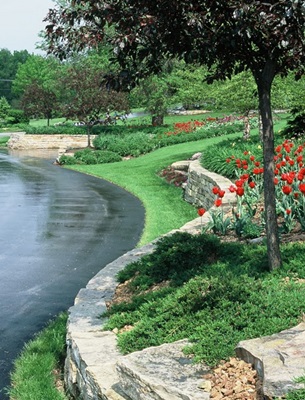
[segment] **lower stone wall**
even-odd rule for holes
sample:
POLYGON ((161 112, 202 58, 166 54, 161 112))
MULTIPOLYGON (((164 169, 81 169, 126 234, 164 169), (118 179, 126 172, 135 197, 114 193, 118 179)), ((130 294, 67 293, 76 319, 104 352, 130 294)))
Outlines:
MULTIPOLYGON (((62 151, 72 148, 83 148, 87 147, 88 143, 88 139, 87 135, 62 135, 58 134, 52 135, 38 135, 25 134, 23 131, 18 133, 13 133, 10 135, 10 139, 8 143, 8 148, 13 149, 23 150, 32 149, 57 149, 62 151)), ((97 135, 91 135, 91 143, 96 136, 97 135)))
POLYGON ((188 179, 185 188, 184 199, 197 207, 202 207, 207 210, 214 206, 214 202, 216 197, 212 192, 212 188, 216 186, 225 191, 225 195, 223 199, 223 205, 230 207, 236 202, 236 194, 230 192, 229 187, 233 184, 230 180, 222 176, 204 169, 201 165, 199 159, 194 161, 190 162, 188 170, 188 179))
POLYGON ((109 264, 90 280, 86 287, 80 290, 75 300, 74 306, 69 309, 69 316, 67 328, 67 355, 65 363, 65 383, 66 389, 71 397, 78 400, 122 400, 126 398, 120 396, 120 391, 115 390, 118 385, 118 378, 116 368, 116 363, 122 356, 117 348, 116 335, 112 332, 102 330, 106 320, 100 316, 107 310, 107 303, 113 296, 117 285, 116 274, 128 264, 139 260, 143 255, 150 254, 154 248, 154 244, 149 244, 141 248, 132 250, 109 264))
MULTIPOLYGON (((154 242, 140 248, 132 250, 108 265, 89 281, 86 288, 80 290, 76 298, 74 306, 70 308, 67 330, 67 341, 68 347, 65 368, 65 382, 67 390, 74 399, 89 400, 127 400, 121 391, 117 371, 117 363, 122 356, 117 349, 116 336, 113 332, 101 331, 106 320, 101 318, 101 314, 107 309, 106 304, 113 296, 117 283, 115 277, 117 273, 129 263, 138 260, 144 255, 151 253, 154 249, 154 242)), ((226 193, 223 199, 224 206, 230 207, 236 202, 235 194, 230 193, 229 188, 232 182, 225 178, 202 168, 199 161, 190 161, 188 171, 188 181, 185 191, 185 199, 194 205, 208 209, 214 206, 215 197, 211 191, 212 187, 217 186, 226 193)), ((177 230, 195 234, 200 232, 203 225, 209 221, 209 211, 202 217, 193 220, 177 230)))

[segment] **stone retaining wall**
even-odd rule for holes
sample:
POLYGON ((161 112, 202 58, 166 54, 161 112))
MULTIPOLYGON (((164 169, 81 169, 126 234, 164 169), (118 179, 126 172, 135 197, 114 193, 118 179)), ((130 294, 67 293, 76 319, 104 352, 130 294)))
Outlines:
POLYGON ((117 285, 116 274, 128 264, 138 260, 144 255, 152 252, 154 247, 151 243, 139 249, 132 250, 108 265, 89 281, 86 288, 80 290, 75 300, 75 305, 69 309, 69 316, 67 328, 67 355, 65 363, 65 386, 69 393, 74 399, 83 400, 116 400, 123 399, 116 390, 119 381, 116 370, 116 363, 122 357, 117 348, 116 335, 111 331, 101 331, 105 322, 100 315, 107 310, 106 304, 113 296, 117 285))
MULTIPOLYGON (((59 134, 51 135, 38 135, 25 134, 23 131, 18 133, 13 133, 10 135, 10 139, 8 143, 8 148, 13 149, 23 150, 32 149, 57 149, 63 152, 70 148, 83 148, 87 147, 88 141, 87 135, 63 135, 59 134)), ((95 135, 91 135, 91 141, 97 136, 95 135)))
MULTIPOLYGON (((125 265, 137 260, 146 254, 151 253, 154 249, 154 242, 141 248, 132 250, 108 265, 93 278, 89 282, 85 289, 81 289, 76 298, 74 307, 70 307, 67 331, 67 341, 68 347, 65 368, 65 381, 67 390, 75 399, 88 400, 122 400, 126 398, 120 388, 117 366, 122 357, 117 349, 116 336, 113 332, 103 332, 102 327, 105 321, 99 317, 106 309, 106 304, 113 296, 117 283, 115 277, 119 270, 123 269, 125 265)), ((226 192, 224 199, 224 206, 231 207, 235 200, 235 194, 230 193, 228 188, 233 183, 221 176, 210 172, 201 167, 199 161, 189 161, 189 177, 187 186, 185 190, 187 200, 191 203, 208 209, 214 205, 215 196, 211 192, 212 186, 217 186, 226 192)), ((202 226, 210 220, 209 211, 201 218, 196 218, 178 230, 193 234, 201 232, 202 226)), ((152 398, 161 399, 157 396, 152 398)))
POLYGON ((230 193, 229 188, 232 184, 230 180, 222 176, 204 169, 200 164, 199 159, 194 161, 190 162, 188 170, 188 178, 184 196, 186 201, 198 207, 202 207, 208 210, 209 209, 214 206, 214 202, 216 197, 212 192, 212 188, 216 186, 225 191, 225 195, 223 199, 223 205, 229 207, 235 204, 236 198, 235 193, 230 193))
MULTIPOLYGON (((90 280, 86 287, 80 290, 75 300, 75 304, 69 310, 69 315, 67 327, 67 355, 65 363, 65 387, 71 397, 78 400, 131 400, 124 393, 121 387, 116 365, 126 357, 121 355, 117 347, 117 338, 114 332, 102 330, 106 320, 100 317, 107 309, 106 304, 113 297, 117 285, 116 274, 129 263, 137 261, 145 255, 152 253, 155 247, 155 241, 140 248, 130 251, 109 264, 90 280)), ((207 212, 202 218, 195 218, 178 230, 194 234, 200 232, 202 223, 206 223, 209 218, 207 212)), ((161 397, 148 397, 144 395, 143 399, 161 399, 161 397)), ((176 396, 165 399, 178 400, 176 396)))

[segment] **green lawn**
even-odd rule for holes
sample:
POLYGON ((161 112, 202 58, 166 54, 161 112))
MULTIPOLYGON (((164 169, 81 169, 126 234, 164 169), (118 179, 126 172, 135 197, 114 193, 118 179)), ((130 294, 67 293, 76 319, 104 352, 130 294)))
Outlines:
MULTIPOLYGON (((163 179, 158 176, 158 172, 172 163, 176 161, 184 160, 188 158, 198 151, 202 151, 205 147, 223 140, 223 137, 216 137, 194 142, 185 143, 163 148, 143 156, 126 161, 110 164, 88 165, 76 165, 69 168, 88 174, 103 178, 118 185, 132 193, 142 201, 146 211, 145 226, 140 245, 147 243, 161 235, 175 229, 179 228, 187 222, 197 217, 197 212, 192 206, 184 201, 182 195, 182 189, 167 184, 163 179)), ((232 139, 240 134, 229 135, 232 139)))
POLYGON ((15 400, 67 400, 66 396, 57 389, 54 384, 55 379, 54 370, 58 371, 58 375, 62 373, 60 369, 60 364, 63 364, 63 360, 65 356, 65 344, 66 330, 67 314, 63 313, 57 317, 55 321, 50 322, 50 324, 32 340, 26 344, 21 354, 14 364, 14 370, 12 374, 12 385, 9 391, 10 399, 15 400))

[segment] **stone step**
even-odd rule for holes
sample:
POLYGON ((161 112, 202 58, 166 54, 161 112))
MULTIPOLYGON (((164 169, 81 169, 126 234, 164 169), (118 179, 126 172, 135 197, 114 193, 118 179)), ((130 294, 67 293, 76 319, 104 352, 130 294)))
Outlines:
POLYGON ((182 340, 171 344, 165 344, 160 346, 147 348, 141 351, 135 352, 120 358, 116 365, 119 378, 119 385, 126 398, 135 400, 210 400, 210 394, 203 389, 205 381, 204 376, 209 371, 208 367, 202 364, 194 364, 191 358, 183 354, 182 349, 190 343, 186 340, 182 340))
POLYGON ((265 397, 269 399, 285 396, 291 390, 304 388, 305 384, 297 383, 296 378, 304 377, 305 365, 305 323, 303 322, 294 327, 273 335, 242 341, 236 346, 236 353, 238 357, 254 366, 263 383, 263 392, 265 397))

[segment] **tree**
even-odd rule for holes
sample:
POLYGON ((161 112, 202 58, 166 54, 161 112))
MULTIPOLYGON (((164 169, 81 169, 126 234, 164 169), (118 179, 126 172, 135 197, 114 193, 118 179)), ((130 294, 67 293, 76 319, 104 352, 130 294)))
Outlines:
POLYGON ((171 94, 170 87, 165 76, 152 75, 140 81, 137 87, 134 88, 132 95, 141 99, 141 106, 143 106, 147 112, 151 113, 152 119, 152 125, 157 126, 163 125, 164 120, 164 116, 167 114, 169 106, 171 105, 171 94))
POLYGON ((6 120, 9 114, 9 112, 11 108, 7 100, 3 95, 0 99, 0 125, 4 123, 6 120))
POLYGON ((112 40, 115 47, 115 55, 122 68, 128 68, 134 76, 160 71, 164 60, 172 56, 181 57, 187 62, 197 62, 208 67, 210 71, 209 82, 230 78, 236 73, 247 70, 251 71, 256 83, 263 130, 264 178, 264 197, 266 216, 266 227, 269 268, 273 269, 281 266, 281 261, 275 203, 274 176, 274 137, 271 107, 271 91, 272 83, 276 75, 286 76, 290 70, 295 72, 297 78, 304 74, 305 50, 305 3, 300 0, 239 1, 235 0, 195 0, 191 1, 181 0, 158 0, 151 2, 140 0, 109 0, 105 1, 71 0, 70 7, 50 10, 46 19, 49 23, 46 27, 50 52, 64 58, 71 49, 80 50, 88 46, 96 46, 101 40, 105 40, 105 26, 114 25, 116 33, 112 40))
POLYGON ((37 118, 42 116, 47 119, 47 124, 49 127, 50 120, 53 116, 55 111, 58 110, 58 101, 55 93, 50 90, 45 88, 37 83, 32 83, 26 87, 21 99, 21 107, 26 115, 30 118, 37 118))
POLYGON ((250 112, 254 110, 258 112, 258 101, 256 85, 252 75, 249 71, 244 71, 235 75, 230 79, 226 79, 225 81, 215 82, 211 87, 211 94, 215 100, 216 107, 222 109, 229 109, 242 114, 244 122, 244 131, 243 138, 247 141, 250 137, 250 112))
POLYGON ((4 96, 11 104, 16 98, 12 90, 12 83, 15 78, 17 71, 19 65, 25 63, 27 59, 30 55, 26 50, 20 51, 15 51, 12 53, 7 49, 0 49, 0 96, 4 96))
POLYGON ((25 63, 19 65, 15 78, 13 82, 13 89, 14 93, 20 96, 25 92, 26 88, 33 84, 37 85, 46 90, 50 90, 55 91, 57 86, 57 81, 59 72, 62 67, 58 61, 53 57, 44 57, 37 55, 31 55, 26 61, 25 63))
POLYGON ((112 90, 107 88, 103 81, 105 74, 96 65, 92 64, 88 62, 83 62, 70 66, 65 72, 61 79, 62 97, 62 105, 61 107, 62 115, 69 119, 76 119, 87 127, 88 143, 88 148, 92 144, 90 139, 92 127, 97 124, 103 123, 102 117, 106 118, 114 111, 126 113, 129 112, 129 106, 126 94, 112 90))
POLYGON ((207 75, 207 69, 203 66, 196 64, 187 64, 184 62, 180 62, 172 72, 167 79, 174 93, 172 101, 177 104, 182 103, 183 107, 187 109, 191 108, 195 103, 201 107, 215 107, 215 101, 214 94, 211 94, 211 85, 209 85, 205 82, 205 78, 207 75))

